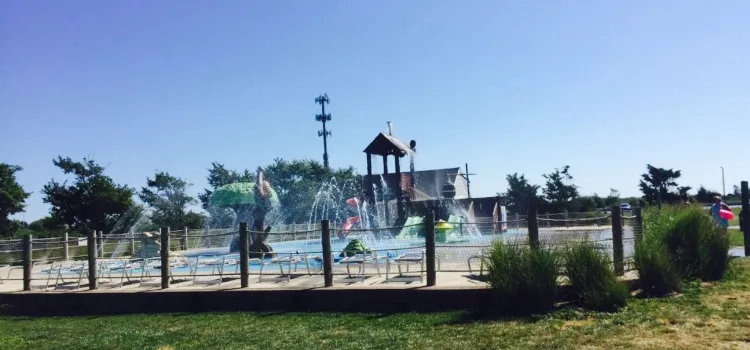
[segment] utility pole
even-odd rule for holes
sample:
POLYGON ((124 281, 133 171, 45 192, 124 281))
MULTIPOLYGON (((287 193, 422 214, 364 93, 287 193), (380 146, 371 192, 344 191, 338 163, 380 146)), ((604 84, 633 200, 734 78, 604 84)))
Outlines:
POLYGON ((721 166, 722 176, 722 197, 726 197, 725 186, 725 181, 724 170, 723 166, 721 166))
POLYGON ((467 186, 467 194, 468 198, 471 198, 470 187, 470 176, 474 175, 478 175, 474 173, 469 173, 468 167, 468 163, 465 163, 465 173, 463 174, 459 173, 455 174, 447 174, 450 176, 461 176, 466 180, 467 186))
POLYGON ((327 137, 331 136, 331 132, 326 130, 326 122, 331 120, 331 115, 325 113, 325 104, 329 104, 330 100, 327 94, 319 95, 315 100, 316 103, 321 105, 322 110, 321 114, 315 115, 315 120, 322 123, 322 131, 318 130, 318 136, 323 137, 324 145, 324 151, 323 158, 325 167, 329 169, 329 165, 327 149, 327 137))

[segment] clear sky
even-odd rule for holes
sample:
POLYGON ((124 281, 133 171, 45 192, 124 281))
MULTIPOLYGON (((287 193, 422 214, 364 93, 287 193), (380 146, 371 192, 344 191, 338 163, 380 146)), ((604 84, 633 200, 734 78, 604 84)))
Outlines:
POLYGON ((18 180, 33 194, 22 219, 33 220, 48 213, 39 191, 50 178, 64 179, 51 162, 58 154, 78 159, 88 156, 105 165, 116 182, 140 187, 155 170, 164 170, 192 181, 194 194, 206 186, 207 167, 215 160, 237 169, 269 164, 274 157, 322 159, 322 140, 317 135, 315 96, 325 92, 331 97, 329 153, 332 167, 352 165, 365 172, 364 146, 392 120, 395 135, 418 143, 417 170, 468 165, 474 173, 472 195, 483 196, 506 190, 505 174, 518 172, 541 184, 543 174, 567 164, 582 192, 606 195, 611 187, 627 195, 638 195, 637 183, 647 164, 684 170, 681 184, 721 190, 721 165, 726 169, 727 192, 741 180, 750 180, 747 133, 750 129, 750 1, 692 1, 688 0, 632 1, 579 0, 575 1, 440 1, 258 1, 236 0, 208 1, 162 0, 99 1, 5 0, 0 1, 0 160, 25 167, 18 180))

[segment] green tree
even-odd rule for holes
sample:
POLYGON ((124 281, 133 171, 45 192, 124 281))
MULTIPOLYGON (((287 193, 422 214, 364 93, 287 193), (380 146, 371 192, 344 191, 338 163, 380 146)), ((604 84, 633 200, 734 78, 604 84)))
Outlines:
POLYGON ((194 229, 203 228, 206 223, 206 216, 200 213, 196 213, 191 210, 186 213, 184 219, 184 225, 190 229, 194 229))
MULTIPOLYGON (((345 212, 345 199, 360 195, 362 178, 353 167, 337 169, 332 170, 325 167, 320 162, 313 160, 297 160, 287 161, 277 157, 272 164, 261 169, 279 197, 280 206, 286 223, 303 223, 308 221, 315 201, 315 197, 325 181, 336 181, 336 190, 340 191, 341 202, 333 205, 340 205, 342 209, 340 212, 345 212)), ((342 219, 332 217, 328 219, 342 219)), ((328 212, 335 212, 333 209, 328 212)))
POLYGON ((708 190, 703 186, 701 185, 697 191, 695 197, 694 197, 697 202, 702 203, 710 203, 714 201, 714 197, 716 196, 720 196, 719 192, 708 190))
POLYGON ((133 198, 134 190, 124 185, 118 185, 108 176, 104 175, 104 168, 92 160, 84 159, 80 163, 68 158, 59 157, 52 161, 54 165, 62 170, 64 174, 73 176, 71 184, 67 180, 62 183, 52 180, 43 187, 44 202, 51 205, 51 215, 55 220, 67 224, 73 232, 84 233, 90 230, 101 230, 107 233, 111 232, 117 227, 128 227, 141 216, 129 211, 134 208, 133 198))
POLYGON ((153 178, 147 178, 147 186, 142 188, 139 194, 139 198, 152 209, 151 219, 155 225, 166 226, 176 229, 181 229, 187 225, 186 217, 189 205, 196 203, 196 199, 187 194, 187 189, 193 185, 182 179, 171 175, 167 172, 157 172, 153 178))
POLYGON ((508 189, 505 194, 507 207, 512 212, 524 215, 528 213, 531 205, 540 205, 541 199, 538 195, 539 185, 531 185, 525 177, 525 175, 518 175, 518 173, 506 175, 506 179, 508 183, 508 189))
POLYGON ((675 189, 679 187, 676 181, 681 177, 681 171, 677 170, 660 168, 647 164, 647 173, 641 175, 642 179, 639 186, 645 200, 650 203, 655 203, 660 200, 664 202, 670 202, 679 200, 680 195, 675 189))
POLYGON ((0 163, 0 236, 11 236, 15 232, 19 225, 16 221, 10 218, 12 215, 23 212, 25 208, 25 201, 32 193, 25 192, 23 188, 16 180, 16 173, 22 171, 22 167, 16 165, 12 165, 4 163, 0 163))
POLYGON ((65 224, 57 220, 50 216, 47 216, 40 219, 34 221, 26 225, 25 229, 29 231, 35 238, 52 237, 61 237, 65 233, 66 229, 65 224))
POLYGON ((604 204, 603 206, 608 208, 614 205, 619 205, 621 201, 620 194, 620 192, 616 189, 611 188, 610 191, 609 195, 604 199, 604 204))
POLYGON ((577 185, 571 184, 573 178, 569 172, 570 167, 566 165, 561 169, 555 169, 555 171, 549 174, 543 174, 543 177, 547 180, 543 192, 549 204, 549 209, 555 212, 570 211, 574 211, 575 209, 573 203, 579 196, 577 185))

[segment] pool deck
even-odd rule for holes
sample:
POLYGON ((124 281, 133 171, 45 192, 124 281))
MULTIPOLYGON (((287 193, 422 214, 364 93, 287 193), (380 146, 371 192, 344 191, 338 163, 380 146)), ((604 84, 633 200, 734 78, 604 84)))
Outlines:
MULTIPOLYGON (((54 288, 54 275, 50 282, 50 288, 44 289, 48 274, 40 272, 51 265, 34 265, 31 286, 33 291, 23 292, 22 270, 19 266, 10 270, 10 278, 6 280, 10 267, 0 268, 0 275, 4 279, 0 284, 0 293, 30 293, 34 292, 53 293, 71 293, 156 292, 195 290, 205 291, 228 290, 295 290, 325 288, 322 274, 313 272, 311 276, 301 271, 293 272, 291 276, 281 275, 277 267, 268 267, 260 277, 255 270, 250 272, 248 288, 240 288, 240 275, 225 274, 221 284, 216 284, 219 275, 198 274, 194 280, 192 276, 184 275, 175 275, 169 289, 161 290, 159 271, 149 279, 148 286, 142 286, 137 282, 125 283, 123 287, 119 286, 120 277, 113 278, 114 284, 101 284, 98 290, 88 291, 88 279, 84 276, 80 288, 66 287, 62 283, 59 289, 54 288)), ((325 289, 411 289, 421 287, 426 288, 426 275, 422 273, 422 281, 419 277, 420 273, 413 270, 407 273, 404 268, 404 276, 398 276, 398 271, 394 265, 387 281, 385 268, 381 266, 380 276, 374 267, 368 264, 364 281, 361 275, 357 273, 357 267, 352 266, 352 276, 347 275, 345 266, 335 266, 334 271, 334 286, 325 289)), ((437 286, 432 288, 488 288, 487 284, 478 277, 479 270, 472 274, 465 272, 437 272, 437 286)), ((77 286, 78 276, 69 279, 77 286)), ((100 277, 100 281, 107 280, 100 277)))

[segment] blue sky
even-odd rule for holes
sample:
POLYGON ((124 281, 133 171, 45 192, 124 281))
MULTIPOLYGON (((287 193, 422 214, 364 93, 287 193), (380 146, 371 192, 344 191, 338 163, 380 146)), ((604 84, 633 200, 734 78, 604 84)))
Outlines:
POLYGON ((474 176, 472 193, 478 197, 506 190, 505 174, 519 172, 542 184, 542 174, 567 164, 582 192, 605 194, 614 187, 626 195, 638 195, 637 182, 647 163, 684 170, 681 184, 721 189, 721 166, 725 166, 727 187, 750 178, 750 162, 739 159, 739 151, 747 148, 750 60, 750 2, 744 1, 393 1, 93 1, 40 1, 4 0, 0 4, 0 160, 25 167, 18 180, 33 194, 22 218, 31 221, 48 213, 39 191, 50 178, 64 179, 51 162, 56 156, 91 157, 106 166, 114 181, 140 187, 155 170, 164 170, 192 181, 194 194, 206 186, 207 169, 213 160, 238 169, 268 164, 276 157, 322 159, 322 141, 317 135, 315 96, 325 92, 331 97, 329 153, 332 167, 352 165, 365 172, 364 146, 391 121, 397 136, 418 142, 417 169, 458 166, 467 162, 474 176))

